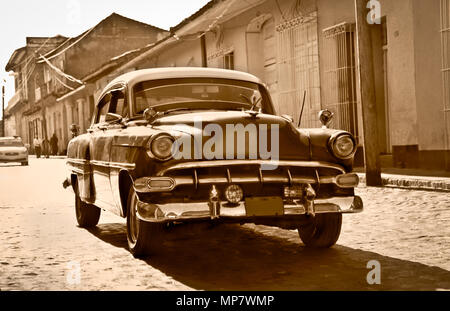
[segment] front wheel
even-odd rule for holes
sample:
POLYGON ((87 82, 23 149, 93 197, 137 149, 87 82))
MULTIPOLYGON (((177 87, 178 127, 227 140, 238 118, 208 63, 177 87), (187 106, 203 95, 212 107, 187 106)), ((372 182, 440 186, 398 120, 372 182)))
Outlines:
POLYGON ((28 161, 24 162, 21 162, 21 165, 24 166, 28 166, 28 161))
POLYGON ((99 221, 101 210, 94 205, 83 202, 80 197, 78 191, 78 184, 75 188, 75 204, 76 218, 79 226, 83 228, 88 228, 93 227, 97 225, 99 221))
POLYGON ((325 214, 317 214, 308 224, 302 225, 298 227, 298 232, 301 239, 305 246, 315 248, 327 248, 333 246, 337 241, 339 237, 341 231, 342 221, 342 214, 338 213, 327 213, 325 214))
POLYGON ((134 257, 143 257, 157 253, 161 248, 164 236, 164 224, 146 222, 141 220, 137 216, 138 199, 136 193, 132 187, 129 193, 127 204, 127 236, 128 246, 130 251, 134 257))

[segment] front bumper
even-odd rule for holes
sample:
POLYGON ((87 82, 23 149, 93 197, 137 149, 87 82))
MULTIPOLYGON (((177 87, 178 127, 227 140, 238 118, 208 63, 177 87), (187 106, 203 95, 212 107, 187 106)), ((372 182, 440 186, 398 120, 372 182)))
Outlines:
POLYGON ((278 161, 276 170, 263 170, 263 165, 270 165, 270 161, 262 160, 212 160, 210 161, 194 161, 168 166, 157 172, 156 176, 138 178, 134 182, 134 188, 140 199, 138 203, 137 214, 141 220, 151 222, 185 221, 211 219, 225 219, 238 222, 250 222, 258 218, 297 219, 303 215, 313 215, 323 213, 355 213, 363 211, 363 204, 361 199, 348 190, 354 189, 358 184, 359 180, 357 175, 353 173, 346 173, 343 167, 334 163, 311 161, 278 161), (226 187, 233 184, 240 185, 244 190, 244 200, 232 207, 218 194, 226 187), (286 186, 302 186, 302 194, 289 199, 290 195, 281 197, 278 191, 272 189, 282 189, 286 186), (180 201, 173 200, 169 203, 165 201, 158 201, 158 193, 184 194, 178 196, 180 201), (326 189, 318 196, 314 189, 326 189), (152 200, 154 194, 156 199, 152 200))
POLYGON ((26 162, 28 161, 28 157, 26 156, 0 156, 0 163, 7 163, 26 162))
POLYGON ((225 219, 240 222, 256 217, 292 218, 300 215, 330 213, 358 213, 363 211, 363 202, 359 196, 350 196, 346 197, 335 197, 324 199, 315 199, 309 207, 307 204, 283 204, 283 215, 271 215, 255 216, 248 213, 244 202, 240 202, 236 207, 227 207, 226 204, 219 203, 219 208, 212 210, 209 202, 181 203, 157 204, 139 201, 137 211, 138 218, 144 221, 151 222, 165 222, 216 219, 225 219))

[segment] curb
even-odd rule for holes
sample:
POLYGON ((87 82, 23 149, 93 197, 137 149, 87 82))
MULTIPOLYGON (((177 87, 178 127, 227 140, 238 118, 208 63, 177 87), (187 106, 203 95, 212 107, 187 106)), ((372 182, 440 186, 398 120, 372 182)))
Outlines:
MULTIPOLYGON (((417 176, 394 175, 388 174, 382 174, 382 180, 383 186, 395 188, 427 190, 440 191, 450 192, 450 178, 431 177, 417 176)), ((360 183, 365 185, 366 181, 365 174, 361 173, 357 173, 360 179, 360 183)))
MULTIPOLYGON (((41 155, 41 158, 39 159, 65 159, 68 157, 66 156, 51 156, 48 158, 44 158, 46 157, 41 155)), ((29 158, 32 158, 37 159, 36 155, 29 155, 29 158)))

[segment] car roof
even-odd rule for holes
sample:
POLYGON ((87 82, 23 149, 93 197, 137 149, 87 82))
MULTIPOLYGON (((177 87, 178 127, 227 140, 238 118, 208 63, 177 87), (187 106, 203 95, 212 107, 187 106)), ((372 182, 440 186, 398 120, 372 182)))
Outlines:
MULTIPOLYGON (((219 78, 239 80, 261 84, 263 83, 260 79, 253 75, 248 73, 239 71, 215 68, 193 67, 168 67, 166 68, 154 68, 138 70, 123 74, 117 77, 106 86, 104 90, 106 90, 115 85, 121 83, 125 83, 129 85, 133 85, 140 82, 150 80, 154 80, 176 78, 219 78)), ((103 91, 101 97, 104 93, 103 91)))
POLYGON ((21 137, 0 137, 0 141, 6 141, 13 140, 20 141, 22 140, 21 137))

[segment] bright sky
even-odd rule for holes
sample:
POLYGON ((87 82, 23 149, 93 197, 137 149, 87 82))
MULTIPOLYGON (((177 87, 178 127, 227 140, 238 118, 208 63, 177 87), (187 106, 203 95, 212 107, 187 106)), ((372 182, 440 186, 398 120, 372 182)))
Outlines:
POLYGON ((10 98, 14 95, 14 80, 4 69, 10 57, 15 50, 26 45, 26 37, 42 37, 60 35, 71 37, 76 36, 95 25, 114 12, 133 19, 168 30, 205 5, 210 0, 41 0, 37 1, 27 0, 12 0, 10 1, 3 1, 0 10, 0 82, 3 86, 3 79, 6 79, 5 106, 10 98))

